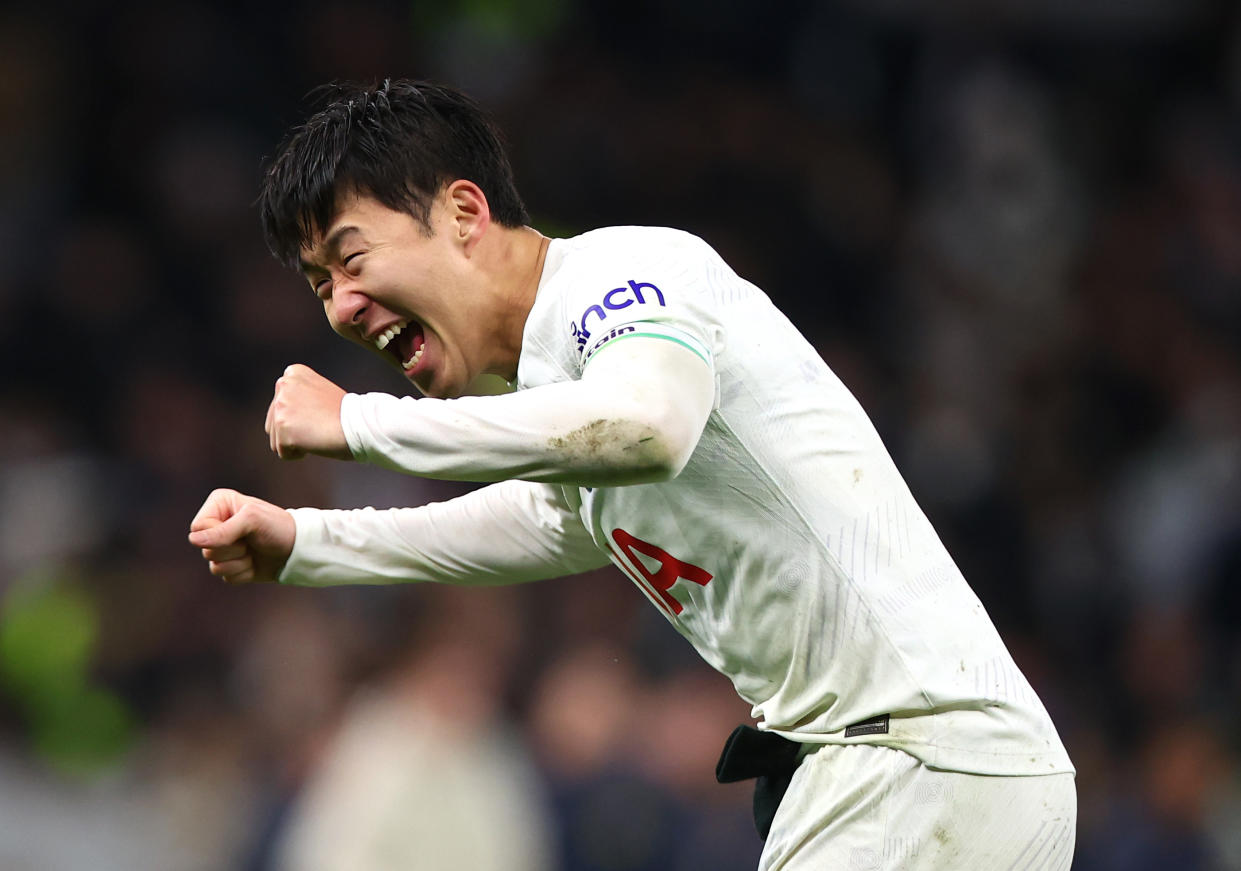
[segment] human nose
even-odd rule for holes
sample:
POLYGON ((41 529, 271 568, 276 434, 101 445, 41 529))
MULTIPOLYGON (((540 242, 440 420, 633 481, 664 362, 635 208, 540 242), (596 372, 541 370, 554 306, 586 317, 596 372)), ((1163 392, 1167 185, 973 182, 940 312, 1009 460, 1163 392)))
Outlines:
POLYGON ((332 312, 335 325, 339 328, 343 328, 361 323, 364 315, 370 304, 369 298, 363 293, 353 288, 337 283, 332 296, 332 312))

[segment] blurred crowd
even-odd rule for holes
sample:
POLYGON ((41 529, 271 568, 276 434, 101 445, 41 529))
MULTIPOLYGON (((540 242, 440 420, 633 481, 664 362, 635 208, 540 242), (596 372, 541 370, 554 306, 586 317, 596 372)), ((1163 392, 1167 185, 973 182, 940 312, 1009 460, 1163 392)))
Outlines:
POLYGON ((335 79, 432 78, 468 89, 498 117, 536 227, 557 237, 608 224, 668 224, 700 234, 789 314, 862 400, 912 487, 1054 717, 1079 772, 1078 869, 1241 869, 1241 74, 1241 7, 1226 0, 759 2, 510 0, 427 2, 49 2, 0 8, 0 304, 0 361, 9 373, 0 387, 0 868, 46 869, 482 869, 666 871, 754 869, 761 846, 749 820, 749 785, 716 786, 712 768, 726 735, 750 711, 626 581, 612 570, 526 586, 467 590, 411 586, 320 590, 223 587, 184 541, 190 519, 213 486, 230 486, 288 506, 413 505, 465 490, 318 458, 285 464, 269 453, 261 425, 272 385, 288 362, 306 362, 351 390, 406 391, 405 384, 332 336, 307 288, 266 254, 253 205, 262 164, 314 85, 335 79))

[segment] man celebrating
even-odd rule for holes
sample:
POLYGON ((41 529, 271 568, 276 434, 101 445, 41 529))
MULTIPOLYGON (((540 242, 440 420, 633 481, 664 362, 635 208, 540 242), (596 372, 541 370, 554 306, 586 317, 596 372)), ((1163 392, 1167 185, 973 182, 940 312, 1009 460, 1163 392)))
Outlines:
POLYGON ((287 510, 235 491, 215 490, 191 523, 190 541, 225 581, 314 585, 427 581, 464 584, 514 583, 616 564, 752 707, 761 729, 737 729, 716 770, 722 780, 757 777, 756 822, 766 839, 761 868, 1064 869, 1070 865, 1077 822, 1073 768, 1044 708, 906 486, 865 413, 810 345, 759 289, 741 278, 701 239, 669 228, 613 227, 553 240, 531 228, 496 130, 470 99, 448 88, 401 80, 376 88, 337 86, 322 109, 290 133, 267 171, 260 201, 267 241, 277 257, 305 273, 335 331, 400 369, 426 398, 349 394, 305 366, 292 365, 278 381, 265 424, 273 450, 284 459, 313 454, 366 461, 417 476, 495 483, 446 502, 384 511, 287 510), (501 396, 464 396, 479 374, 500 375, 517 389, 501 396))

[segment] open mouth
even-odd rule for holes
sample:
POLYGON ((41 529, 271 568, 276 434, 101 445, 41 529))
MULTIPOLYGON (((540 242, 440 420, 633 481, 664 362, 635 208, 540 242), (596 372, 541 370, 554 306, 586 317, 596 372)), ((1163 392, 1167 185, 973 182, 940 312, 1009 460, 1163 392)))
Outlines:
POLYGON ((420 362, 425 344, 425 338, 422 326, 415 321, 397 323, 375 338, 376 347, 391 355, 407 374, 416 369, 420 362))

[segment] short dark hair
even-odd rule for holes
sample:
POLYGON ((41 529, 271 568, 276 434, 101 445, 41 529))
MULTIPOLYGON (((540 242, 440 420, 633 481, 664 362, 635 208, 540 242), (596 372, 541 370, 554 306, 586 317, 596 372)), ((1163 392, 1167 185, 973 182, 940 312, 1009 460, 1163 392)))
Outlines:
POLYGON ((444 185, 462 177, 476 183, 486 196, 493 218, 502 226, 517 227, 530 223, 527 210, 519 195, 499 130, 472 98, 450 87, 419 81, 389 78, 380 85, 333 83, 311 91, 311 101, 320 106, 304 123, 291 128, 266 168, 258 203, 267 244, 275 258, 296 269, 301 249, 312 244, 334 219, 340 196, 351 193, 371 196, 388 208, 409 213, 428 230, 431 201, 444 185))

